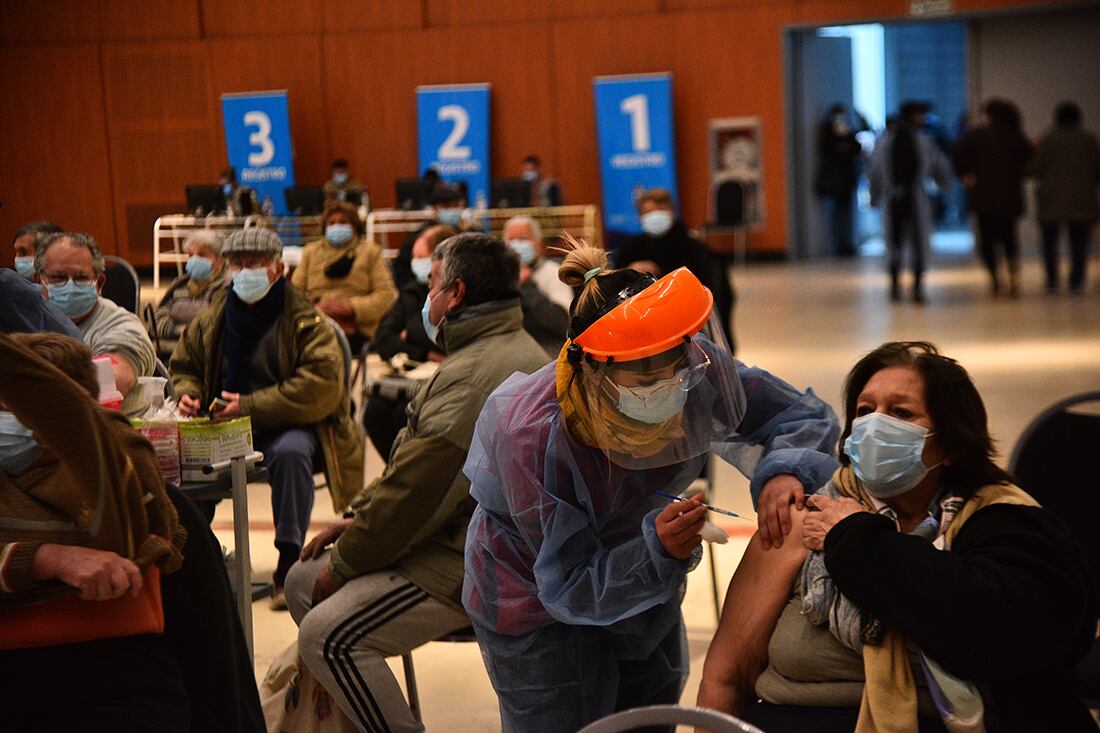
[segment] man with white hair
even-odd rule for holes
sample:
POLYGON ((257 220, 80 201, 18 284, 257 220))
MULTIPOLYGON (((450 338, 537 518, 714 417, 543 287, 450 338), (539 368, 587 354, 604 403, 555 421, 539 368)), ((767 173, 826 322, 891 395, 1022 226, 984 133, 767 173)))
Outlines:
POLYGON ((160 342, 161 358, 167 359, 184 330, 197 314, 211 302, 213 296, 225 288, 228 283, 224 261, 221 255, 222 237, 216 230, 200 229, 191 233, 184 242, 184 252, 189 256, 185 266, 185 273, 171 283, 158 305, 155 315, 155 328, 160 342))
POLYGON ((44 296, 62 310, 76 325, 84 342, 89 346, 95 356, 105 355, 111 358, 116 386, 124 397, 121 407, 123 413, 131 417, 141 414, 148 406, 139 389, 135 390, 137 377, 153 375, 156 359, 153 347, 140 318, 99 294, 105 281, 103 256, 97 243, 90 234, 65 232, 47 235, 38 245, 35 263, 36 278, 44 287, 44 296))
POLYGON ((556 357, 564 343, 568 322, 569 305, 572 299, 572 289, 557 279, 557 265, 545 257, 545 250, 539 224, 531 217, 514 217, 505 224, 502 238, 519 257, 521 263, 519 280, 521 303, 524 319, 524 328, 538 342, 551 357, 556 357), (542 272, 541 283, 538 277, 537 272, 542 272))
POLYGON ((573 298, 572 289, 558 278, 558 263, 547 257, 541 226, 534 218, 526 216, 515 216, 508 220, 503 228, 502 239, 516 251, 521 260, 521 283, 531 280, 550 300, 568 311, 573 298))

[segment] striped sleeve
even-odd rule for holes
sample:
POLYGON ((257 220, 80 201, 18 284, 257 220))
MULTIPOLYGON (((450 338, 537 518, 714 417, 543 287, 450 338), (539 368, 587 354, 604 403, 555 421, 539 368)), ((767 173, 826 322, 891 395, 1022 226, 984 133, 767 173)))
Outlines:
POLYGON ((31 587, 36 584, 31 577, 31 566, 34 556, 41 544, 37 542, 14 542, 0 545, 0 593, 16 593, 31 587))

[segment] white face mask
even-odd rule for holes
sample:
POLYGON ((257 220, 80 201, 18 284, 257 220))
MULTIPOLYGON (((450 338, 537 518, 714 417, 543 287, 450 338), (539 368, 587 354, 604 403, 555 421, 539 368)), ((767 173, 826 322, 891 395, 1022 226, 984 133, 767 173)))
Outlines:
POLYGON ((625 416, 637 421, 649 424, 658 424, 668 421, 683 409, 689 392, 683 388, 688 370, 682 369, 669 379, 659 381, 647 386, 627 388, 616 384, 619 393, 618 410, 625 416))
POLYGON ((410 262, 411 269, 418 282, 422 284, 428 284, 432 266, 432 261, 431 257, 425 257, 423 258, 412 258, 410 262))
POLYGON ((669 231, 673 223, 673 219, 672 214, 668 211, 659 209, 647 213, 641 216, 641 226, 643 231, 648 235, 652 237, 661 237, 669 231))

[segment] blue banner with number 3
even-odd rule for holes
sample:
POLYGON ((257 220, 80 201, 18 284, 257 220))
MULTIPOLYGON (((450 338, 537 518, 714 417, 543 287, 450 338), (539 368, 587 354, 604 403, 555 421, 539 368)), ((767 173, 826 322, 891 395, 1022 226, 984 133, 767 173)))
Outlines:
POLYGON ((609 233, 635 234, 641 231, 635 201, 642 190, 656 187, 667 188, 677 200, 677 191, 672 102, 671 73, 595 77, 594 93, 601 173, 603 207, 605 226, 609 233))
POLYGON ((261 202, 269 198, 277 214, 286 215, 284 188, 295 187, 295 181, 287 93, 283 91, 273 91, 222 95, 223 115, 229 164, 236 169, 239 184, 255 190, 261 202))
POLYGON ((461 84, 444 86, 421 86, 416 89, 417 102, 419 165, 421 174, 429 167, 435 168, 444 180, 466 182, 469 206, 484 206, 490 195, 489 143, 490 133, 489 98, 490 88, 489 84, 461 84))

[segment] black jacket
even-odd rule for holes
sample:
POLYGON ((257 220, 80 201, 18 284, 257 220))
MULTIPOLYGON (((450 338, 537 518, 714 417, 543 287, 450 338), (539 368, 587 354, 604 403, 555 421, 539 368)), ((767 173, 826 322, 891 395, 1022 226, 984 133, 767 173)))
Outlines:
POLYGON ((614 260, 616 267, 625 268, 635 262, 649 260, 654 261, 665 275, 680 267, 687 267, 707 287, 714 293, 717 278, 717 267, 706 245, 690 235, 687 228, 681 220, 676 220, 665 236, 655 238, 643 233, 629 240, 615 255, 614 260))
POLYGON ((992 709, 990 731, 1097 731, 1097 727, 1075 691, 1074 665, 1091 649, 1097 621, 1097 596, 1086 561, 1059 518, 1042 508, 995 504, 975 512, 959 532, 950 551, 937 550, 927 540, 897 532, 891 519, 866 512, 850 516, 831 529, 825 540, 825 563, 839 590, 886 625, 899 630, 948 671, 978 684, 992 709))
POLYGON ((428 286, 420 283, 413 277, 402 285, 399 290, 398 298, 391 309, 383 318, 379 325, 372 343, 374 351, 384 359, 389 360, 398 353, 405 352, 415 361, 426 361, 429 350, 443 352, 429 340, 423 326, 421 313, 428 291, 428 286), (401 332, 406 332, 405 340, 401 338, 401 332))

